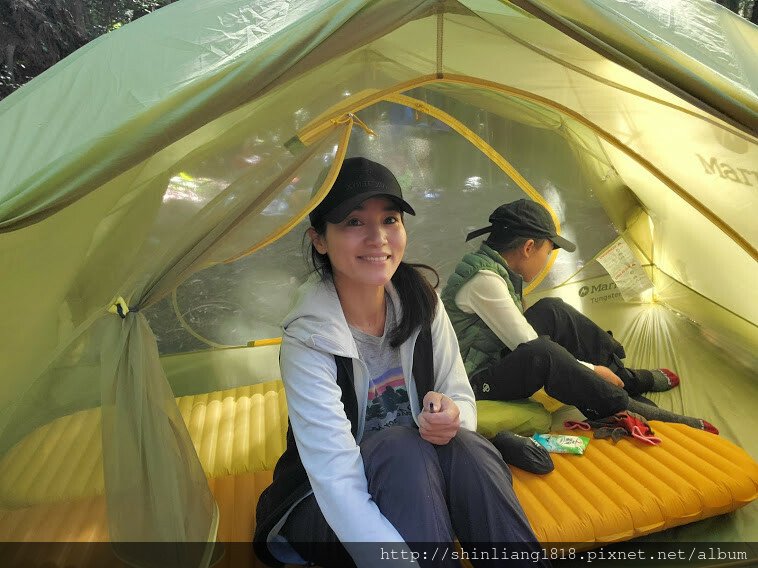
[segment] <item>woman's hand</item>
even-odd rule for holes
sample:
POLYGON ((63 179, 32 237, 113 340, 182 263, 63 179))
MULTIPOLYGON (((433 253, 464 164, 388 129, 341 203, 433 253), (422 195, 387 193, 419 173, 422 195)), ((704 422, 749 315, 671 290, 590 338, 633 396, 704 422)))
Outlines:
POLYGON ((460 427, 460 412, 456 403, 448 397, 440 393, 430 391, 425 396, 423 402, 423 409, 419 417, 419 431, 422 438, 430 443, 438 445, 445 445, 456 435, 460 427))
POLYGON ((616 386, 620 388, 624 388, 624 382, 611 370, 607 367, 599 365, 595 365, 594 368, 596 374, 600 377, 607 382, 616 386))

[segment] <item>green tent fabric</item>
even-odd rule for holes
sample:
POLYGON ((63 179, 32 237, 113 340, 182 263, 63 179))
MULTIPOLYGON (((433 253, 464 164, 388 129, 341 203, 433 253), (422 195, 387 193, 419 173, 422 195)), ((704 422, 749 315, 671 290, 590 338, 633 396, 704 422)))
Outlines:
MULTIPOLYGON (((529 296, 560 295, 624 338, 634 364, 675 366, 683 377, 682 389, 655 397, 658 403, 689 414, 702 413, 756 458, 758 340, 756 187, 758 183, 756 27, 708 0, 664 3, 654 0, 372 0, 182 0, 93 41, 0 103, 0 259, 2 263, 0 339, 0 452, 5 452, 36 427, 84 408, 101 406, 105 486, 112 539, 124 541, 213 541, 218 521, 216 507, 172 397, 250 382, 208 362, 209 372, 172 378, 181 353, 232 346, 279 335, 278 323, 306 269, 301 260, 303 219, 329 187, 311 194, 325 165, 335 171, 345 155, 364 154, 395 170, 419 216, 409 222, 409 258, 437 267, 443 282, 467 247, 462 238, 499 204, 525 195, 547 204, 578 251, 572 255, 560 253, 529 296)), ((735 516, 680 538, 758 541, 755 505, 735 516)))

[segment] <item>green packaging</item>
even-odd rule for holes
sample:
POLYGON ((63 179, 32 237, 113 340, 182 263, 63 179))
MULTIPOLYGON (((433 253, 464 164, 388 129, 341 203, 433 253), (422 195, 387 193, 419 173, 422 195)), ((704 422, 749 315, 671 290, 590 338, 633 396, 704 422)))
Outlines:
POLYGON ((556 453, 566 453, 578 455, 582 455, 590 440, 588 437, 567 435, 545 434, 534 434, 532 438, 549 452, 556 453))

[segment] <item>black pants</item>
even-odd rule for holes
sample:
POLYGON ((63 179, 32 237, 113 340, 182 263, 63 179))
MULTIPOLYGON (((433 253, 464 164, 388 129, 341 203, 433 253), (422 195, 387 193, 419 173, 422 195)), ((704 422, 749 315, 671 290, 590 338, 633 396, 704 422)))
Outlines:
MULTIPOLYGON (((360 444, 370 494, 382 513, 408 544, 428 543, 435 546, 420 548, 428 553, 425 563, 423 555, 418 559, 421 566, 460 566, 451 557, 455 538, 464 546, 488 543, 499 543, 536 555, 540 550, 535 536, 513 491, 511 473, 496 449, 479 434, 463 429, 446 445, 434 445, 422 439, 416 428, 398 426, 385 429, 372 435, 360 444), (441 548, 435 561, 430 560, 437 544, 448 549, 446 560, 440 562, 441 548)), ((325 520, 315 498, 312 494, 298 505, 289 516, 281 532, 303 558, 320 566, 335 567, 354 566, 352 560, 325 520)), ((515 566, 546 567, 551 563, 526 561, 509 564, 515 566)), ((472 562, 476 566, 497 566, 493 563, 472 562)), ((375 543, 379 555, 381 543, 375 543)), ((392 546, 384 543, 385 552, 392 546)))
POLYGON ((501 359, 489 368, 478 373, 471 379, 477 398, 492 400, 511 400, 527 398, 543 387, 548 395, 564 403, 575 406, 590 418, 605 417, 627 408, 629 395, 635 396, 652 388, 644 378, 625 369, 620 360, 626 356, 622 345, 588 318, 558 298, 544 298, 525 311, 525 317, 539 335, 538 339, 519 345, 513 352, 505 349, 501 359), (585 366, 579 363, 577 359, 594 364, 608 366, 625 382, 624 390, 612 385, 585 366))

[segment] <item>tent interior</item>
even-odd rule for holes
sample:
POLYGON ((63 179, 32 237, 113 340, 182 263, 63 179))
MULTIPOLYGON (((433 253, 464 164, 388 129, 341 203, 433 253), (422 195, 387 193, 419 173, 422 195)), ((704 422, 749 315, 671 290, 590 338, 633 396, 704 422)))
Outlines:
MULTIPOLYGON (((549 1, 335 2, 292 2, 289 11, 262 1, 257 14, 241 2, 210 3, 182 0, 92 43, 0 103, 0 151, 6 157, 0 176, 0 255, 3 265, 0 352, 4 377, 0 405, 0 540, 206 541, 231 521, 220 516, 208 486, 245 441, 260 436, 271 459, 248 469, 270 471, 283 447, 281 426, 273 417, 256 415, 209 442, 190 435, 213 417, 222 422, 232 399, 216 393, 245 388, 248 406, 264 408, 267 392, 255 386, 277 384, 279 325, 309 268, 303 255, 307 214, 325 194, 344 157, 361 155, 389 166, 418 215, 407 218, 407 260, 434 266, 442 287, 461 256, 479 244, 463 241, 500 204, 525 196, 545 204, 577 252, 554 251, 546 271, 527 290, 527 304, 543 296, 559 296, 591 317, 625 344, 629 367, 670 367, 682 377, 681 387, 649 397, 660 406, 711 421, 724 437, 758 459, 758 337, 756 196, 758 152, 754 123, 689 92, 674 77, 660 82, 525 10, 535 6, 568 24, 592 13, 606 33, 628 39, 644 28, 658 63, 680 71, 711 73, 724 98, 758 109, 758 75, 754 58, 758 30, 711 3, 697 2, 688 17, 664 24, 660 14, 678 14, 651 1, 576 2, 573 16, 549 1), (68 504, 66 521, 42 529, 39 515, 68 504), (159 47, 167 54, 153 70, 140 63, 159 47), (39 521, 19 520, 19 512, 32 510, 39 521)), ((758 504, 642 538, 659 540, 758 542, 758 504)))

